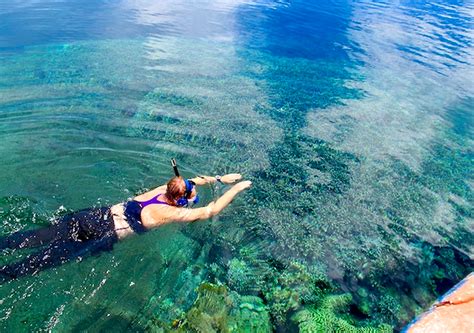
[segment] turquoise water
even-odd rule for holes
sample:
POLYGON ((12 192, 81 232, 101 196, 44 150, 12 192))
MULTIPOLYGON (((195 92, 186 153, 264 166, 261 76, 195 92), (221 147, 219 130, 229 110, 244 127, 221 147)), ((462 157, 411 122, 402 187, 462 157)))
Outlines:
MULTIPOLYGON (((167 181, 172 174, 168 158, 176 157, 185 176, 239 172, 254 182, 253 188, 236 199, 223 213, 209 221, 186 225, 171 225, 117 244, 112 251, 0 285, 0 326, 3 331, 182 331, 281 332, 348 331, 372 327, 385 331, 398 330, 473 269, 473 45, 473 2, 451 1, 425 2, 414 1, 386 2, 352 1, 311 2, 263 1, 208 2, 98 1, 12 2, 0 4, 0 200, 1 234, 44 226, 66 212, 87 207, 113 204, 167 181)), ((204 187, 202 191, 203 202, 214 199, 227 188, 204 187)), ((4 251, 0 264, 21 258, 25 253, 4 251)))

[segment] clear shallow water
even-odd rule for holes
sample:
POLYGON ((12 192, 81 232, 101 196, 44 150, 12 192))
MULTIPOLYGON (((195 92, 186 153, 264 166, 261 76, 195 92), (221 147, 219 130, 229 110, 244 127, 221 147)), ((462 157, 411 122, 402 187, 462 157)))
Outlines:
MULTIPOLYGON (((313 330, 322 321, 326 329, 388 325, 397 330, 472 269, 473 51, 472 2, 328 2, 324 4, 304 2, 172 2, 38 1, 0 4, 0 127, 1 143, 0 198, 1 234, 41 226, 65 211, 118 202, 142 190, 163 183, 171 176, 168 159, 176 155, 185 174, 240 172, 253 181, 255 186, 212 221, 185 226, 173 225, 118 244, 113 251, 0 286, 1 328, 7 331, 121 330, 152 331, 175 328, 184 330, 283 331, 313 330)), ((225 189, 205 188, 203 198, 209 200, 225 189)), ((2 262, 19 259, 22 253, 2 255, 2 262)))

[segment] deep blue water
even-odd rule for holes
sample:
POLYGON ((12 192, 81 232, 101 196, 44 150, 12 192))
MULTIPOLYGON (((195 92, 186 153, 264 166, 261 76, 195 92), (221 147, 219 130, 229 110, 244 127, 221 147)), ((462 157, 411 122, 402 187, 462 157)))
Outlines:
MULTIPOLYGON (((4 284, 0 288, 0 326, 4 331, 125 330, 158 332, 160 328, 193 331, 227 330, 245 332, 334 330, 356 326, 398 330, 473 269, 473 44, 473 1, 216 1, 18 1, 0 2, 0 234, 47 225, 67 211, 119 202, 143 190, 165 183, 172 174, 168 160, 176 156, 185 176, 239 172, 253 181, 253 188, 235 200, 221 215, 209 221, 187 225, 173 225, 118 243, 113 251, 4 284), (319 327, 318 315, 328 318, 324 328, 319 327)), ((203 188, 204 203, 222 193, 226 188, 203 188)), ((5 251, 1 263, 17 260, 26 254, 5 251)))

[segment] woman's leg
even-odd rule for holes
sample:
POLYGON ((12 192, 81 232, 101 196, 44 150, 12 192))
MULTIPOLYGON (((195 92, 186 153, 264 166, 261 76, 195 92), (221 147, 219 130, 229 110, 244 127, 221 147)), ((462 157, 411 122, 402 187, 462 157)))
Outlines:
POLYGON ((49 245, 48 247, 28 256, 24 259, 18 262, 6 266, 0 267, 0 281, 5 282, 9 280, 17 278, 21 276, 34 274, 36 272, 47 268, 56 266, 70 259, 70 254, 79 248, 82 244, 78 242, 68 242, 56 241, 49 245))
POLYGON ((49 243, 55 240, 60 238, 63 233, 67 233, 67 227, 61 223, 57 223, 59 224, 52 225, 48 227, 31 230, 17 232, 7 236, 0 238, 0 250, 8 248, 17 249, 35 247, 41 246, 49 243))
POLYGON ((91 215, 94 216, 99 214, 92 215, 97 210, 93 209, 84 210, 67 214, 60 219, 57 224, 52 225, 48 227, 31 230, 17 232, 5 237, 0 238, 0 250, 8 248, 14 249, 18 249, 42 246, 57 240, 64 240, 62 241, 77 239, 79 231, 79 225, 82 220, 87 220, 91 215))
POLYGON ((0 250, 8 248, 17 249, 42 246, 57 240, 77 240, 79 239, 83 241, 100 238, 107 232, 114 228, 113 223, 112 216, 108 207, 102 207, 100 208, 92 208, 70 213, 62 217, 57 224, 52 225, 48 227, 37 229, 17 232, 5 237, 0 237, 0 250))
POLYGON ((69 214, 63 217, 59 223, 47 228, 15 233, 0 240, 0 249, 5 248, 21 248, 38 246, 50 243, 48 247, 35 253, 16 263, 0 267, 0 281, 4 282, 21 276, 33 274, 38 271, 59 265, 72 259, 98 253, 112 249, 113 245, 118 239, 114 229, 113 220, 108 208, 103 207, 98 209, 89 209, 69 214))
POLYGON ((16 263, 0 267, 0 284, 19 277, 33 274, 42 270, 60 265, 73 259, 97 254, 103 251, 107 251, 112 249, 113 245, 117 240, 116 234, 109 234, 99 239, 86 241, 57 241, 50 244, 47 248, 30 255, 24 259, 16 263))

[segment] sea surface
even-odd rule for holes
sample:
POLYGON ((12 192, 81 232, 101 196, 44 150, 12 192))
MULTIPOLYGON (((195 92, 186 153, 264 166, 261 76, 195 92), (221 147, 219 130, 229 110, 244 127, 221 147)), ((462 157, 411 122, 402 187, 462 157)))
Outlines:
MULTIPOLYGON (((84 331, 95 332, 311 332, 398 331, 474 268, 474 3, 470 1, 258 1, 48 0, 0 1, 0 235, 47 226, 66 213, 88 207, 111 205, 166 182, 173 174, 168 159, 177 158, 182 175, 240 173, 254 185, 220 214, 208 221, 170 225, 118 243, 113 250, 0 285, 0 332, 84 331)), ((216 199, 228 186, 204 186, 200 192, 203 203, 216 199)), ((27 252, 3 250, 0 265, 22 259, 27 252)))

